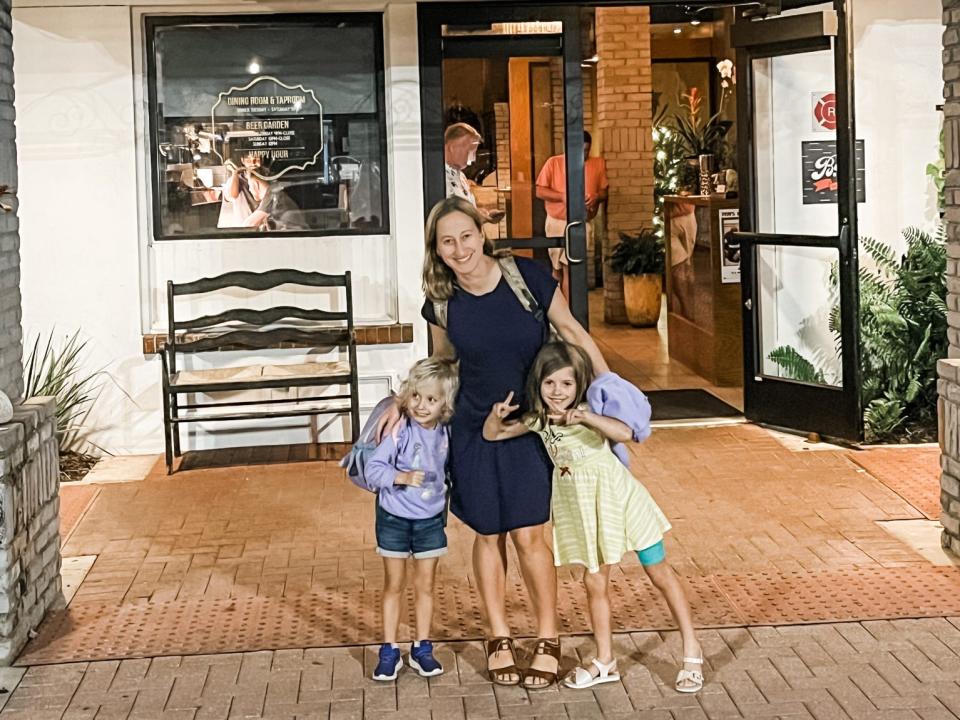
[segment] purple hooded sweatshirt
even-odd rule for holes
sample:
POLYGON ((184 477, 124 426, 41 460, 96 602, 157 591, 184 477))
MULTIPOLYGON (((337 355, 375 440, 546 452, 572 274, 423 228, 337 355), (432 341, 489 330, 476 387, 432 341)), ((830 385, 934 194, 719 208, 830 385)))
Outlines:
POLYGON ((408 519, 424 519, 436 516, 444 510, 446 499, 446 464, 449 443, 447 427, 438 424, 434 429, 427 429, 406 417, 401 423, 397 432, 389 435, 383 439, 369 459, 364 472, 370 488, 378 492, 378 502, 383 509, 393 515, 408 519), (395 485, 397 473, 422 470, 425 474, 422 485, 418 487, 395 485))
MULTIPOLYGON (((651 414, 650 404, 646 397, 638 388, 615 373, 607 372, 597 377, 587 390, 586 398, 591 411, 599 415, 616 419, 630 427, 633 433, 633 441, 640 442, 648 438, 651 432, 650 422, 651 414)), ((622 464, 629 468, 629 455, 626 447, 620 443, 615 443, 611 449, 622 464)))

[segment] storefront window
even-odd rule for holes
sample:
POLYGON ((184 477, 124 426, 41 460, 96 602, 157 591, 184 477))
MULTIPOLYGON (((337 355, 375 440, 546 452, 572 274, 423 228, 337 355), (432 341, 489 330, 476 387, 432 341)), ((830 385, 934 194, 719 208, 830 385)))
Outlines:
POLYGON ((380 14, 172 17, 146 18, 155 239, 164 239, 286 234, 376 234, 388 232, 386 184, 382 33, 380 14))

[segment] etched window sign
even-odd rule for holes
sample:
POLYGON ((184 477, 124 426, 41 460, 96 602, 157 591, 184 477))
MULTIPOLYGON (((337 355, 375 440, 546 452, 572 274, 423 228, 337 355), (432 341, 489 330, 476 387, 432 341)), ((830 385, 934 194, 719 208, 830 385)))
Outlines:
POLYGON ((260 76, 241 87, 233 87, 220 93, 211 111, 211 121, 218 146, 216 152, 225 161, 229 159, 240 166, 243 157, 255 156, 259 161, 259 170, 254 173, 265 180, 274 180, 293 170, 304 170, 317 163, 324 149, 322 105, 312 90, 297 84, 287 84, 271 76, 260 76))
MULTIPOLYGON (((803 205, 837 203, 838 182, 837 177, 837 153, 835 141, 803 141, 801 145, 803 181, 802 185, 803 205)), ((865 187, 865 145, 863 140, 857 140, 855 146, 857 197, 857 202, 861 203, 866 202, 865 187)))

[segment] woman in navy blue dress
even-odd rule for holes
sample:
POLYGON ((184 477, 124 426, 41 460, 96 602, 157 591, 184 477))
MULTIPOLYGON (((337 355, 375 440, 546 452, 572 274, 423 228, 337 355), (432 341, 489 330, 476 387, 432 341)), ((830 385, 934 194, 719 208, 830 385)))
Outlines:
MULTIPOLYGON (((430 324, 434 355, 456 356, 460 363, 460 388, 451 425, 451 511, 477 533, 473 550, 474 570, 488 625, 487 655, 491 679, 498 684, 519 684, 532 689, 546 688, 555 681, 560 657, 556 611, 556 575, 552 554, 545 540, 543 524, 549 519, 552 467, 539 439, 533 433, 505 442, 489 443, 482 438, 482 425, 492 406, 512 391, 524 409, 524 387, 532 361, 549 334, 544 320, 538 320, 518 299, 501 272, 490 242, 483 237, 481 216, 470 202, 453 196, 437 204, 430 213, 426 229, 423 279, 426 298, 422 314, 430 324), (521 673, 515 665, 515 654, 505 607, 507 560, 506 535, 513 540, 538 622, 538 641, 530 668, 521 673), (447 301, 446 330, 438 325, 433 303, 447 301)), ((599 350, 585 329, 571 316, 567 303, 550 274, 529 259, 515 259, 525 283, 561 337, 586 349, 598 374, 608 369, 599 350)))

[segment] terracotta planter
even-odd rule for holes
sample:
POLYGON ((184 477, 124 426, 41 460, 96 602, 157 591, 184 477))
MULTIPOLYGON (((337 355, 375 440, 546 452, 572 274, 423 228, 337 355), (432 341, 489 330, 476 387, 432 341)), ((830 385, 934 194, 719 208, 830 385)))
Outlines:
POLYGON ((625 305, 629 323, 636 327, 651 327, 657 325, 661 311, 662 275, 658 274, 630 275, 623 275, 625 305))

